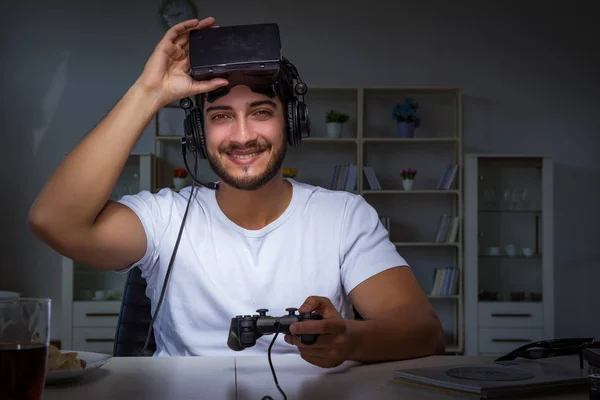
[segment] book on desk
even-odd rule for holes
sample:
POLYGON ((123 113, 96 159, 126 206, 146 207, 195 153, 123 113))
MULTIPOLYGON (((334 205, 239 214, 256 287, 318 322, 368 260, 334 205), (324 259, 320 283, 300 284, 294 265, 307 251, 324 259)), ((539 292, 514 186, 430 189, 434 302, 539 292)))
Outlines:
POLYGON ((578 362, 568 365, 564 365, 553 362, 534 360, 495 362, 485 364, 470 364, 464 365, 427 367, 393 371, 393 382, 418 386, 424 388, 476 395, 480 398, 501 398, 532 393, 541 393, 545 391, 556 391, 560 389, 581 391, 589 387, 589 379, 587 369, 581 369, 578 362))

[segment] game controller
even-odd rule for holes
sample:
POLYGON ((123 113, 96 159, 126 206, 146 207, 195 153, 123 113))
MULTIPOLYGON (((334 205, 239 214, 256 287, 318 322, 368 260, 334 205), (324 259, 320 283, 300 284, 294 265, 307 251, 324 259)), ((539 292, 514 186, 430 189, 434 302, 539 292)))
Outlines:
MULTIPOLYGON (((264 335, 279 333, 285 334, 290 333, 289 328, 292 323, 308 320, 322 320, 322 315, 315 313, 308 313, 296 314, 297 308, 287 308, 288 315, 278 317, 274 317, 267 315, 268 309, 261 309, 255 310, 259 315, 239 315, 232 318, 227 342, 229 348, 235 351, 241 351, 247 348, 255 345, 257 340, 264 335)), ((299 336, 303 344, 310 345, 316 343, 320 334, 300 334, 299 336)))

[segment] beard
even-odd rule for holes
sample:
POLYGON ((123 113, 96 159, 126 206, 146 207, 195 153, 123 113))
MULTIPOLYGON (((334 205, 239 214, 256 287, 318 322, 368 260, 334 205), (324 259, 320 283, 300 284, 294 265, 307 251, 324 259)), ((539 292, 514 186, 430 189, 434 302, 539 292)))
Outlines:
MULTIPOLYGON (((208 152, 207 160, 214 173, 225 183, 230 186, 239 190, 246 190, 250 191, 259 189, 276 177, 283 164, 287 150, 287 142, 285 137, 274 153, 273 153, 264 170, 256 175, 250 176, 236 177, 229 173, 228 169, 222 163, 214 152, 208 152)), ((225 146, 218 149, 218 153, 225 154, 235 149, 255 149, 265 152, 274 148, 270 145, 259 145, 256 140, 243 147, 234 145, 230 146, 225 146)), ((244 174, 254 166, 243 166, 239 167, 244 174)))

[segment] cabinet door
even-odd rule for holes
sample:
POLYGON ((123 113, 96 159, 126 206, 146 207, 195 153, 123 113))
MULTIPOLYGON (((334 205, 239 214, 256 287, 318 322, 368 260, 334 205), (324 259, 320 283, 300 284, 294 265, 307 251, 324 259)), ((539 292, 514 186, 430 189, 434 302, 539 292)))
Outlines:
POLYGON ((479 354, 480 328, 510 324, 511 328, 535 327, 541 329, 543 338, 550 339, 554 336, 553 319, 552 190, 552 162, 546 157, 519 155, 467 155, 465 165, 465 317, 467 332, 467 355, 479 354), (499 307, 505 310, 486 317, 481 314, 481 309, 495 309, 499 307))
POLYGON ((478 301, 539 302, 543 299, 543 253, 542 248, 543 238, 542 199, 542 175, 543 159, 535 157, 480 157, 478 161, 477 215, 478 301))

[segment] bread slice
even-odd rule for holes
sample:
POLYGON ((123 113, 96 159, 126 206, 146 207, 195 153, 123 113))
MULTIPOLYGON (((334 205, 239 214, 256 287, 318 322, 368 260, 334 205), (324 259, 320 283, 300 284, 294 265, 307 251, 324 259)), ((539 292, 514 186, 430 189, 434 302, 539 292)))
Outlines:
POLYGON ((78 352, 73 352, 63 353, 54 346, 50 345, 48 356, 48 371, 67 370, 80 370, 85 368, 86 364, 85 360, 77 359, 78 352))

